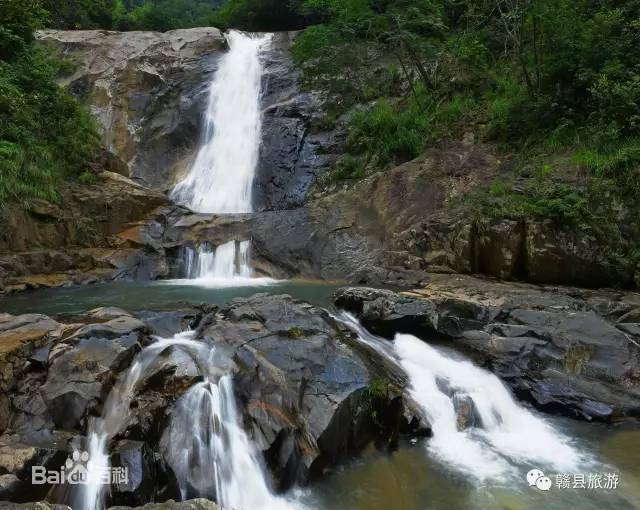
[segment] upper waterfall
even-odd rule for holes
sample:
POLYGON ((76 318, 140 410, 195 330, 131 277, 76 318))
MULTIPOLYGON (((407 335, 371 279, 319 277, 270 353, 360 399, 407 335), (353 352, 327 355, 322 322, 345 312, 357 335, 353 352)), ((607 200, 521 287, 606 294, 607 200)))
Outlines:
POLYGON ((206 213, 252 213, 252 185, 258 158, 261 133, 261 121, 260 98, 263 68, 260 57, 261 51, 268 46, 272 34, 254 36, 236 31, 230 31, 227 36, 229 50, 223 57, 210 85, 208 106, 205 114, 203 143, 186 178, 176 185, 171 194, 171 198, 197 212, 206 213))

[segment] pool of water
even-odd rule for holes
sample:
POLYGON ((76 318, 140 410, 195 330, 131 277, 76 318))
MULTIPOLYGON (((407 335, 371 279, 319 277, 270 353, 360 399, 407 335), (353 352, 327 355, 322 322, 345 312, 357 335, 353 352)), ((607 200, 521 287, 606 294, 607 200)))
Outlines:
MULTIPOLYGON (((303 510, 473 510, 478 509, 499 510, 585 510, 611 508, 623 510, 640 508, 640 429, 592 424, 546 416, 546 420, 573 440, 574 446, 591 459, 580 473, 561 473, 572 477, 582 475, 614 473, 618 478, 616 489, 593 488, 578 489, 557 487, 555 472, 545 472, 553 482, 551 489, 545 492, 529 486, 526 480, 527 471, 533 468, 547 469, 543 466, 515 465, 516 477, 500 480, 489 480, 462 475, 431 456, 427 448, 428 440, 403 445, 395 452, 385 454, 371 449, 352 462, 331 471, 322 481, 288 495, 295 500, 293 507, 303 510)), ((18 313, 72 314, 103 306, 117 306, 131 311, 170 309, 185 303, 195 304, 206 303, 222 304, 236 297, 246 297, 259 292, 286 294, 325 307, 331 306, 333 293, 342 284, 312 281, 294 280, 236 287, 215 288, 195 285, 193 281, 147 282, 113 282, 94 285, 32 291, 0 298, 0 312, 18 313)))
POLYGON ((109 306, 119 307, 129 311, 170 309, 180 304, 193 304, 208 303, 221 305, 237 297, 247 297, 259 292, 274 294, 287 294, 323 307, 329 306, 332 301, 332 295, 342 284, 305 280, 272 281, 259 285, 250 285, 217 287, 208 285, 194 285, 193 280, 172 280, 168 281, 138 282, 119 281, 90 285, 28 291, 0 298, 0 311, 13 314, 40 313, 48 315, 81 313, 98 307, 109 306))
POLYGON ((613 473, 619 477, 617 489, 589 489, 559 488, 556 484, 556 473, 547 472, 554 485, 545 493, 527 484, 526 474, 533 466, 519 466, 521 477, 500 481, 482 481, 459 475, 429 456, 426 446, 428 441, 403 446, 393 453, 368 452, 357 460, 334 471, 324 480, 301 495, 300 499, 304 507, 316 510, 516 510, 597 510, 607 508, 619 510, 640 509, 640 430, 619 430, 605 425, 581 423, 572 420, 548 419, 555 427, 574 439, 576 446, 586 453, 592 454, 596 461, 578 473, 565 473, 571 476, 583 474, 588 483, 589 474, 613 473))

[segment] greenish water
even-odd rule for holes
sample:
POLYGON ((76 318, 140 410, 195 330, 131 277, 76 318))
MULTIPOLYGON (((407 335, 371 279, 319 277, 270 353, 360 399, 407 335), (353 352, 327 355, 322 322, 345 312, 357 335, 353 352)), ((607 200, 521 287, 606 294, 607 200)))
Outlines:
POLYGON ((208 303, 221 305, 237 297, 247 297, 259 292, 274 294, 289 294, 298 299, 304 300, 320 306, 330 306, 332 296, 339 284, 305 280, 277 281, 266 285, 214 288, 195 285, 188 280, 174 280, 172 281, 137 282, 120 281, 91 285, 29 291, 0 298, 0 311, 13 314, 38 313, 50 315, 79 313, 99 307, 114 306, 130 311, 168 309, 182 303, 195 304, 208 303))
POLYGON ((575 444, 585 451, 593 454, 596 461, 582 472, 587 478, 590 473, 612 472, 620 476, 616 490, 557 488, 554 473, 548 473, 554 484, 547 493, 528 485, 525 477, 529 467, 522 467, 521 477, 499 482, 480 481, 458 475, 430 457, 426 449, 427 440, 412 446, 406 445, 392 453, 368 452, 357 460, 333 472, 323 481, 301 496, 307 507, 324 510, 586 510, 610 509, 631 510, 640 508, 640 430, 618 430, 605 425, 581 423, 569 419, 548 419, 555 427, 576 440, 575 444))

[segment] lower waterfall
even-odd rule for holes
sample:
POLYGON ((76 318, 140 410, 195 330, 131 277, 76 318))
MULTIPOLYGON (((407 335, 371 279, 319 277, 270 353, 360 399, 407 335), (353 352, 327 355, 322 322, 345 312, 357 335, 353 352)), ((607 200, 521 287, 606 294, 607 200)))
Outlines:
POLYGON ((343 312, 335 317, 358 335, 359 340, 391 361, 408 376, 410 395, 418 405, 422 414, 431 427, 433 436, 426 442, 428 453, 448 468, 479 480, 492 480, 502 482, 521 473, 523 465, 542 469, 546 467, 573 473, 591 461, 571 445, 569 439, 536 414, 517 403, 509 391, 498 377, 445 349, 432 346, 412 335, 397 334, 392 342, 369 333, 352 315, 343 312), (461 427, 458 412, 461 406, 465 406, 469 423, 461 427))
POLYGON ((266 484, 257 455, 240 423, 239 415, 236 406, 231 375, 224 375, 217 382, 206 380, 194 386, 177 402, 170 426, 163 438, 170 453, 168 461, 178 479, 182 500, 194 497, 206 497, 215 500, 224 508, 241 510, 245 509, 284 510, 291 508, 288 502, 272 494, 266 484))
POLYGON ((251 245, 249 240, 238 242, 232 240, 213 249, 203 243, 197 248, 186 247, 182 255, 185 276, 187 280, 178 280, 182 284, 187 283, 195 285, 215 287, 226 287, 266 285, 277 281, 270 278, 262 277, 254 277, 254 272, 250 265, 250 253, 251 245))
POLYGON ((141 383, 161 354, 171 347, 182 350, 196 362, 203 380, 190 388, 177 402, 170 425, 162 439, 167 444, 168 462, 178 479, 182 498, 191 497, 206 497, 215 499, 222 507, 237 510, 287 510, 292 508, 287 501, 274 495, 270 490, 264 477, 257 453, 240 424, 240 417, 236 408, 232 377, 227 367, 221 367, 215 356, 215 348, 193 339, 193 332, 178 333, 172 338, 159 340, 142 350, 136 357, 128 370, 122 374, 109 394, 101 417, 91 421, 88 432, 88 445, 87 484, 79 486, 81 490, 75 495, 73 507, 82 510, 102 510, 105 506, 105 491, 109 487, 101 481, 101 475, 109 466, 109 442, 129 425, 131 404, 141 383))

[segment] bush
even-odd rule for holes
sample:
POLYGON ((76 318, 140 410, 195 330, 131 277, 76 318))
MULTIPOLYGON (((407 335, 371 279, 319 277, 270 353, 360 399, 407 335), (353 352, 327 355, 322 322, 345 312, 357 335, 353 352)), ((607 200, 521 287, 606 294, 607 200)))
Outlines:
POLYGON ((59 183, 66 177, 77 176, 84 172, 91 161, 99 144, 99 139, 93 120, 88 112, 72 97, 54 82, 62 64, 42 50, 26 42, 22 50, 10 60, 0 60, 0 205, 12 201, 24 201, 34 198, 57 200, 59 183))
POLYGON ((534 179, 526 184, 515 185, 510 181, 499 178, 494 179, 487 189, 479 189, 465 200, 476 210, 477 216, 498 219, 512 219, 517 220, 529 217, 535 217, 551 219, 558 223, 573 224, 592 219, 591 199, 588 190, 579 188, 571 184, 554 181, 552 175, 553 169, 545 164, 536 174, 534 179))
POLYGON ((579 167, 589 171, 596 176, 610 179, 615 182, 623 195, 632 195, 640 199, 640 138, 631 138, 608 149, 582 148, 576 151, 573 157, 574 163, 579 167))

